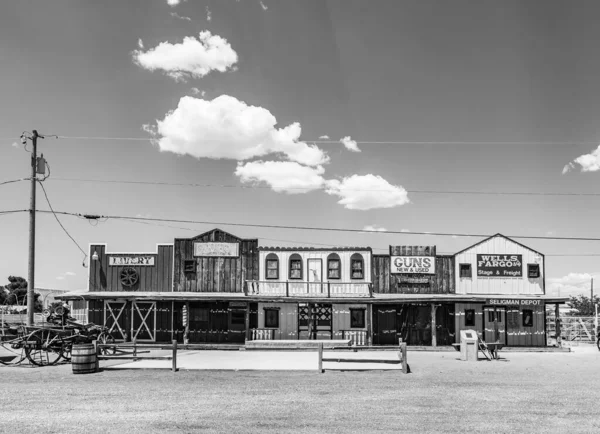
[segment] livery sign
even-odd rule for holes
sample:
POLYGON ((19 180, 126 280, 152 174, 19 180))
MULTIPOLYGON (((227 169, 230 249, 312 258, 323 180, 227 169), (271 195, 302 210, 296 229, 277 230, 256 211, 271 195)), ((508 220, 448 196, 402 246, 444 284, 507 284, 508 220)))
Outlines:
POLYGON ((154 256, 109 256, 109 266, 154 266, 154 256))

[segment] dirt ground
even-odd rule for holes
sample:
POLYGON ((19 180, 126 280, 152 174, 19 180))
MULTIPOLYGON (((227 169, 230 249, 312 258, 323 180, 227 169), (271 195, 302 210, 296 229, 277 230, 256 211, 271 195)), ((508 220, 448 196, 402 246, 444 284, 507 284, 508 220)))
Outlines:
MULTIPOLYGON (((155 369, 139 370, 108 368, 97 374, 73 375, 70 365, 41 368, 18 367, 10 368, 0 366, 1 381, 0 392, 1 411, 0 432, 14 433, 125 432, 373 432, 600 432, 600 351, 577 347, 573 353, 503 353, 500 361, 461 362, 455 353, 409 352, 409 362, 412 373, 407 375, 397 371, 340 372, 328 371, 321 375, 313 371, 218 371, 182 370, 176 373, 155 369)), ((231 358, 240 354, 231 351, 231 358)))

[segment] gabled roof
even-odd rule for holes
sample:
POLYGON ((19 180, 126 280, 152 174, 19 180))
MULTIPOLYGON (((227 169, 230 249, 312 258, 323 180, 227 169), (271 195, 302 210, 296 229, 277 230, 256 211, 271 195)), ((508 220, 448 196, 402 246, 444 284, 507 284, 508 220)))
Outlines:
MULTIPOLYGON (((196 240, 211 234, 211 233, 220 232, 228 237, 230 237, 238 241, 246 241, 249 239, 243 239, 219 228, 215 228, 190 238, 175 238, 181 240, 181 239, 188 240, 196 240)), ((251 239, 255 241, 256 238, 251 239)))
POLYGON ((536 253, 542 256, 542 257, 546 257, 542 253, 531 248, 510 238, 499 233, 498 233, 494 235, 493 235, 470 246, 454 254, 454 256, 456 256, 481 244, 488 241, 492 239, 492 238, 501 237, 510 241, 526 249, 536 253))

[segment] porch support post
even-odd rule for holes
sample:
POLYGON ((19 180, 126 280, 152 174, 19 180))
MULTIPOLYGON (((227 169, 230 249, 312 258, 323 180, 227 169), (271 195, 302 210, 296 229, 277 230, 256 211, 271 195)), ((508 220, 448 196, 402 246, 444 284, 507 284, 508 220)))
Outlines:
POLYGON ((372 337, 373 333, 373 307, 372 303, 368 303, 370 304, 367 304, 367 343, 368 347, 373 345, 373 341, 372 337))
POLYGON ((185 323, 183 324, 185 328, 183 340, 186 345, 189 343, 189 326, 190 312, 190 308, 189 301, 186 301, 186 310, 187 314, 185 319, 186 319, 185 323))
POLYGON ((558 349, 562 347, 561 336, 561 329, 560 318, 559 303, 555 303, 555 333, 557 345, 558 349))
POLYGON ((249 341, 250 339, 249 317, 250 315, 250 302, 248 302, 246 308, 245 322, 246 330, 246 341, 249 341))
POLYGON ((436 322, 436 314, 437 306, 435 303, 431 303, 431 325, 432 343, 432 347, 437 347, 437 341, 436 322))

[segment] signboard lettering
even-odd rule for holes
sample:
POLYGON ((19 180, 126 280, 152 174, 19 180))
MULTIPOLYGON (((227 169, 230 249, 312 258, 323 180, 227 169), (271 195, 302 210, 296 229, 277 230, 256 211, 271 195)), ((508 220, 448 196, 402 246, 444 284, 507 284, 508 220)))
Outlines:
POLYGON ((541 300, 525 299, 487 299, 485 303, 491 305, 514 306, 541 306, 541 300))
POLYGON ((416 277, 400 276, 399 278, 399 282, 402 283, 410 283, 425 284, 429 283, 429 278, 427 277, 416 277))
POLYGON ((194 257, 239 257, 239 244, 237 243, 204 242, 198 242, 194 244, 194 257))
POLYGON ((109 256, 109 266, 154 266, 154 256, 109 256))
POLYGON ((477 276, 482 277, 522 277, 522 255, 497 255, 477 254, 477 276))
POLYGON ((391 274, 435 274, 435 257, 423 256, 392 256, 390 262, 391 274))

